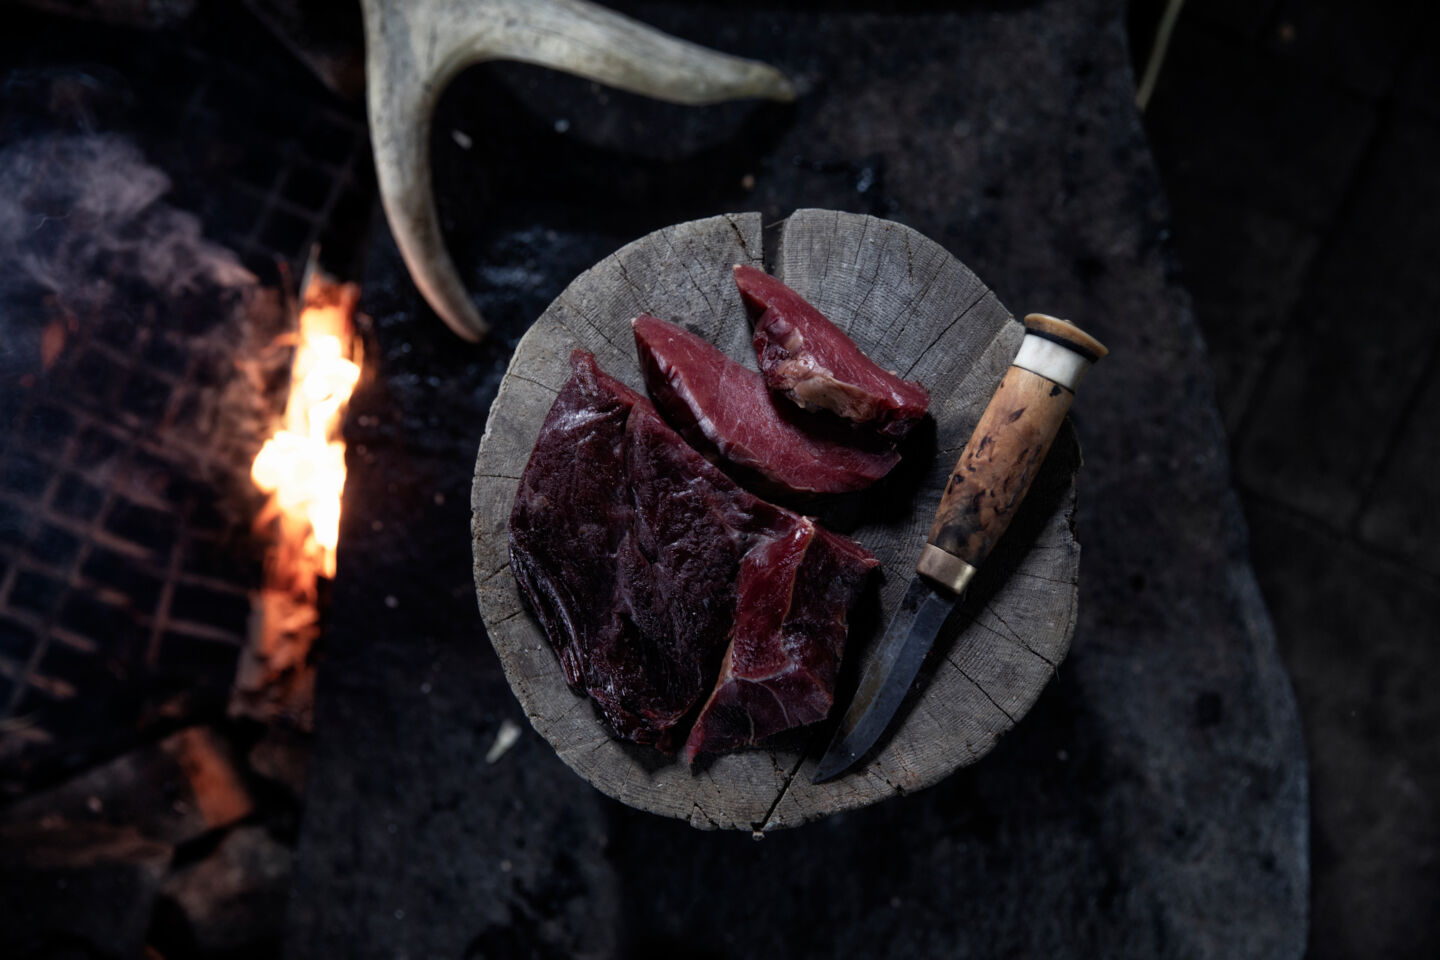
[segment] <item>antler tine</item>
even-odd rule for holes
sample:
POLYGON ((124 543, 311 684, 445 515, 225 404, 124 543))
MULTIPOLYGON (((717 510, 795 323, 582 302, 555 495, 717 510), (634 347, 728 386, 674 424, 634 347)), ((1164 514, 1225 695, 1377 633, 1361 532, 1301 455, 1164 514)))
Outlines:
POLYGON ((466 340, 479 341, 489 328, 471 300, 443 243, 428 160, 431 118, 441 90, 463 67, 489 60, 513 60, 544 66, 665 101, 697 105, 743 98, 793 100, 795 89, 783 74, 766 64, 718 53, 662 33, 633 20, 583 0, 362 0, 367 36, 367 80, 370 129, 382 203, 402 256, 419 290, 451 329, 466 340))

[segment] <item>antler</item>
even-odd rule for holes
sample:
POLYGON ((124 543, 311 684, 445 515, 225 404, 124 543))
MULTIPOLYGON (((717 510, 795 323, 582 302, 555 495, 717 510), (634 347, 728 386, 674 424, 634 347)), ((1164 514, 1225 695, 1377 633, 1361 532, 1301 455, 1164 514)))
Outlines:
POLYGON ((698 105, 743 98, 794 100, 794 88, 784 75, 766 64, 722 54, 669 36, 584 0, 362 0, 367 40, 367 80, 370 129, 382 203, 402 256, 419 290, 447 324, 462 338, 478 342, 489 329, 468 295, 442 240, 428 159, 431 118, 438 96, 450 80, 466 66, 489 60, 512 60, 540 65, 669 102, 698 105))

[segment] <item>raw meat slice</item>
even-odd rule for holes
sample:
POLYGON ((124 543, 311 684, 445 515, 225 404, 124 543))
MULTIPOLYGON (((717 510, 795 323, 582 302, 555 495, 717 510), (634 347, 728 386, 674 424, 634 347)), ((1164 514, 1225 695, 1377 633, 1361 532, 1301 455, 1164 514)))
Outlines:
POLYGON ((747 306, 755 315, 753 343, 766 385, 808 411, 824 410, 860 425, 866 425, 896 439, 903 437, 926 413, 930 395, 919 383, 905 380, 873 363, 853 342, 810 303, 779 280, 749 265, 734 266, 735 281, 747 306))
POLYGON ((684 746, 689 763, 700 753, 726 752, 748 745, 785 730, 825 719, 833 705, 835 681, 848 630, 847 616, 877 560, 857 544, 827 532, 805 519, 789 532, 752 548, 741 563, 733 638, 721 666, 719 680, 698 717, 684 746))
POLYGON ((572 376, 551 407, 519 485, 509 524, 511 567, 572 688, 590 694, 613 729, 622 737, 671 751, 684 739, 681 724, 711 690, 733 630, 740 569, 751 548, 787 536, 809 521, 751 495, 690 447, 660 417, 647 399, 601 371, 591 354, 576 350, 571 357, 572 376))
POLYGON ((770 493, 788 494, 839 493, 863 489, 883 477, 900 459, 891 442, 877 443, 811 414, 777 406, 760 375, 731 360, 706 340, 674 324, 643 313, 633 321, 637 350, 649 389, 657 404, 691 443, 733 466, 741 477, 770 493))

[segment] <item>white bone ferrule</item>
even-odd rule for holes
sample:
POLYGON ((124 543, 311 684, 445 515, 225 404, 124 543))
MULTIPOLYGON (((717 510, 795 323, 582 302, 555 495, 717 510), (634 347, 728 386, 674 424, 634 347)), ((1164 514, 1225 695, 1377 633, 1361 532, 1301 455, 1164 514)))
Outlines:
POLYGON ((1048 379, 1074 392, 1084 374, 1092 364, 1092 360, 1068 346, 1032 333, 1027 333, 1012 364, 1048 379))

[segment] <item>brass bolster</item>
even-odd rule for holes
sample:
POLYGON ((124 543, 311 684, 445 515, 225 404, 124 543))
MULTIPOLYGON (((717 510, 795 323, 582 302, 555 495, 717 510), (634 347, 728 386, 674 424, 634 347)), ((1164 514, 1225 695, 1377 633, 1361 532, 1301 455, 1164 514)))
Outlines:
POLYGON ((918 573, 958 594, 964 591, 977 572, 977 568, 965 561, 927 542, 916 568, 918 573))

